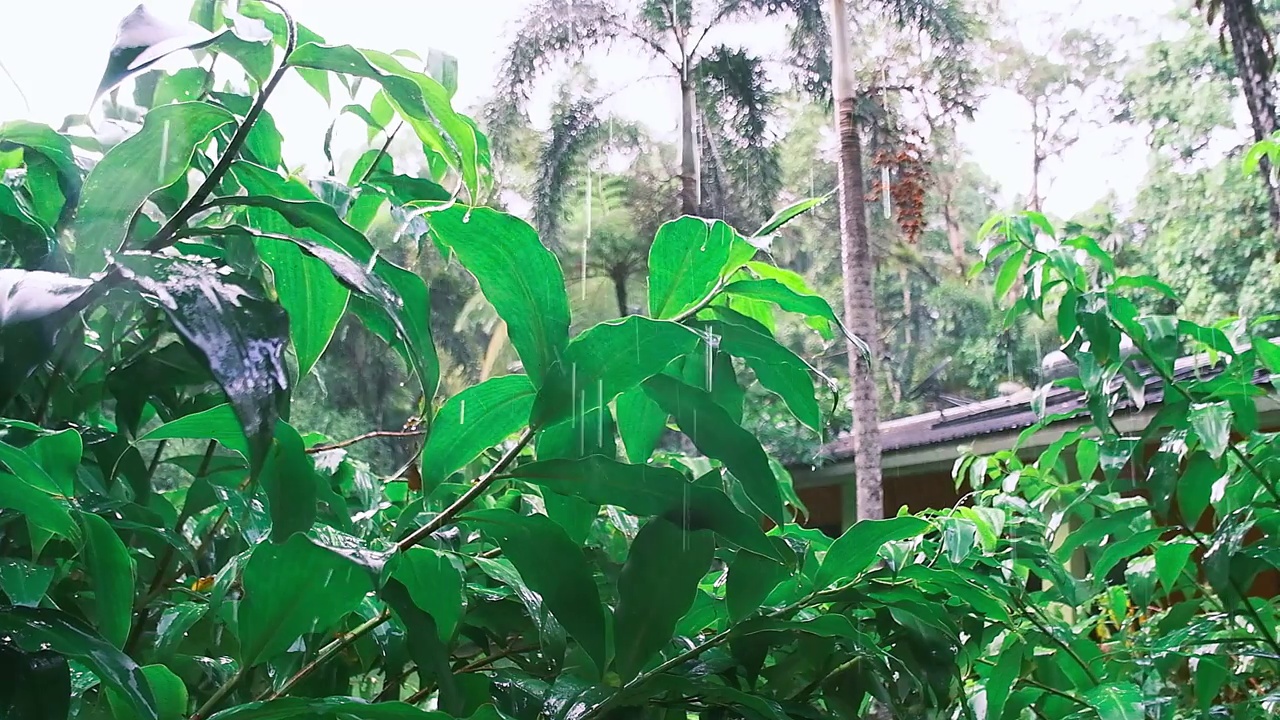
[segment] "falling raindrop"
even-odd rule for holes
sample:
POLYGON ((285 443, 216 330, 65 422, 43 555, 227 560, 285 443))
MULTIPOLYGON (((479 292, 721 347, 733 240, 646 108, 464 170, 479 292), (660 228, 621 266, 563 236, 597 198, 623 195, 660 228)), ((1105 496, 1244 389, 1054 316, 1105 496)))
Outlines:
POLYGON ((465 424, 465 398, 460 401, 460 415, 459 424, 465 424))
POLYGON ((370 258, 367 264, 365 269, 366 273, 372 272, 373 268, 374 268, 379 257, 379 249, 375 248, 373 253, 370 258))
POLYGON ((586 299, 587 254, 592 230, 592 180, 590 167, 588 164, 586 178, 585 210, 586 216, 586 233, 582 247, 581 270, 581 286, 582 300, 586 299))
POLYGON ((603 378, 597 379, 597 395, 598 405, 596 410, 597 422, 597 447, 602 447, 604 444, 604 413, 603 390, 603 378))
POLYGON ((158 179, 161 183, 164 181, 168 150, 170 126, 170 120, 166 119, 163 124, 162 139, 160 153, 160 159, 158 169, 158 179))

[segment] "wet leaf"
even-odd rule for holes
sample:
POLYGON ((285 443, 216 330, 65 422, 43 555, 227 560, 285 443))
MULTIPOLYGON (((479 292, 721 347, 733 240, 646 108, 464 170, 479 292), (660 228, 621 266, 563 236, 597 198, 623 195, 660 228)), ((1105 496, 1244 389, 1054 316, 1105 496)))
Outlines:
POLYGON ((486 208, 454 208, 431 214, 429 220, 432 234, 440 244, 455 256, 476 279, 485 297, 505 322, 510 341, 521 359, 524 370, 537 388, 542 386, 553 364, 565 357, 570 316, 562 271, 554 254, 540 243, 532 227, 518 218, 486 208))
POLYGON ((1100 720, 1142 720, 1147 717, 1144 708, 1144 695, 1139 687, 1131 683, 1110 683, 1091 688, 1085 692, 1085 698, 1097 711, 1100 720))
MULTIPOLYGON (((188 691, 182 680, 164 665, 153 664, 141 668, 154 697, 159 720, 182 720, 186 715, 188 707, 188 691)), ((121 697, 118 692, 108 691, 108 700, 113 713, 114 720, 140 720, 140 716, 130 708, 127 700, 121 697)))
POLYGON ((303 698, 299 697, 286 697, 271 701, 246 703, 214 714, 207 720, 291 720, 295 718, 307 718, 311 720, 450 720, 450 716, 440 712, 429 712, 401 702, 370 703, 361 699, 349 697, 303 698))
POLYGON ((302 634, 322 632, 331 628, 357 607, 360 601, 372 589, 372 582, 364 569, 335 552, 320 546, 301 534, 294 534, 281 544, 261 543, 254 548, 243 572, 244 599, 240 603, 238 614, 241 665, 247 669, 286 651, 302 634))
POLYGON ((432 488, 479 456, 484 450, 497 445, 526 426, 534 400, 534 390, 526 375, 508 375, 488 379, 449 398, 437 415, 435 425, 423 449, 422 473, 425 486, 432 488))
POLYGON ((203 411, 181 417, 156 427, 138 440, 143 441, 156 441, 166 439, 212 439, 217 441, 225 448, 236 452, 248 459, 249 451, 243 430, 231 405, 224 403, 203 411))
POLYGON ((808 365, 792 351, 778 343, 766 329, 748 318, 723 309, 717 309, 714 321, 698 325, 706 328, 723 351, 744 360, 754 372, 760 384, 781 398, 795 417, 817 433, 821 430, 822 422, 808 365))
POLYGON ((615 668, 624 682, 634 677, 670 642, 678 621, 692 606, 699 582, 708 570, 715 547, 713 535, 705 530, 689 531, 661 518, 654 518, 643 526, 632 543, 618 579, 619 602, 614 616, 615 668))
POLYGON ((1021 672, 1025 644, 1016 636, 1010 633, 1005 639, 998 659, 986 677, 984 684, 987 711, 986 720, 1001 720, 1006 703, 1021 672))
POLYGON ((194 23, 173 24, 156 17, 144 5, 140 5, 121 21, 107 64, 95 95, 95 100, 126 79, 150 67, 168 55, 179 50, 201 48, 213 42, 220 36, 194 23))
POLYGON ((105 263, 104 254, 121 248, 132 219, 152 193, 173 184, 186 176, 194 155, 218 130, 234 122, 234 116, 226 110, 204 102, 188 102, 158 107, 147 113, 143 127, 139 132, 111 148, 85 179, 81 200, 72 230, 76 243, 76 266, 85 271, 99 271, 105 263))
POLYGON ((617 428, 623 443, 627 459, 630 463, 644 463, 651 457, 666 428, 667 416, 666 412, 644 392, 642 388, 637 387, 622 393, 615 400, 617 428))
POLYGON ((0 441, 0 464, 8 468, 13 474, 0 473, 0 506, 17 510, 27 516, 28 522, 37 527, 66 538, 79 546, 82 536, 80 528, 70 516, 68 498, 54 479, 49 476, 39 464, 23 451, 0 441))
POLYGON ((753 435, 736 424, 708 393, 665 375, 658 375, 647 380, 644 386, 647 393, 674 418, 681 430, 705 456, 721 461, 740 483, 748 498, 764 513, 778 523, 786 521, 779 484, 768 462, 768 458, 759 442, 753 435))
POLYGON ((504 509, 474 511, 463 515, 462 519, 473 523, 496 540, 530 589, 540 595, 547 608, 571 636, 579 642, 599 668, 606 667, 606 617, 592 572, 581 549, 555 523, 545 516, 521 516, 504 509), (555 562, 547 562, 547 558, 555 558, 555 562))
POLYGON ((735 281, 726 286, 724 292, 732 297, 748 298, 770 303, 785 311, 803 315, 810 326, 817 330, 823 338, 829 340, 834 337, 833 328, 843 328, 830 305, 818 295, 799 292, 776 279, 766 278, 764 279, 735 281))
POLYGON ((824 589, 834 583, 856 577, 872 565, 876 558, 879 550, 885 543, 919 537, 930 530, 930 524, 920 518, 906 516, 880 520, 860 520, 849 527, 839 538, 834 541, 824 557, 816 579, 816 586, 824 589))
MULTIPOLYGON (((27 561, 15 558, 0 558, 0 590, 11 604, 30 607, 38 606, 54 578, 54 567, 36 565, 27 561)), ((10 480, 0 479, 0 482, 14 482, 10 480)))
POLYGON ((0 270, 0 407, 4 405, 19 392, 21 386, 35 369, 48 359, 61 326, 75 313, 86 306, 97 294, 96 283, 58 273, 7 268, 0 270))
POLYGON ((1193 407, 1189 415, 1191 425, 1212 459, 1217 461, 1225 453, 1230 443, 1232 412, 1229 404, 1224 402, 1199 404, 1193 407))
POLYGON ((82 512, 80 516, 84 531, 85 542, 84 549, 86 565, 93 580, 94 605, 97 628, 102 636, 118 648, 123 648, 129 633, 132 620, 135 575, 134 568, 128 549, 112 527, 102 517, 82 512))
POLYGON ((649 252, 649 308, 651 317, 659 319, 673 318, 707 298, 720 281, 724 270, 729 261, 730 247, 736 233, 722 221, 709 221, 692 217, 684 217, 661 225, 649 252))
POLYGON ((758 238, 770 235, 792 220, 826 201, 831 195, 803 199, 795 202, 775 212, 751 237, 758 238))
POLYGON ((141 291, 148 300, 163 310, 188 347, 200 357, 224 391, 241 424, 248 443, 250 465, 256 472, 265 460, 280 411, 288 399, 288 380, 283 357, 288 336, 288 317, 280 306, 262 299, 247 279, 239 278, 209 262, 194 258, 161 259, 133 253, 121 257, 113 268, 141 291))
POLYGON ((272 524, 272 542, 282 543, 295 533, 304 533, 311 528, 317 517, 317 480, 311 460, 307 457, 303 442, 296 430, 286 423, 278 422, 276 432, 260 475, 260 480, 266 490, 272 524))
POLYGON ((466 606, 462 575, 448 554, 429 548, 413 547, 399 554, 390 567, 391 576, 404 584, 414 604, 433 618, 440 641, 446 644, 450 642, 464 612, 466 606))
POLYGON ((729 573, 726 585, 726 603, 730 619, 735 622, 742 620, 754 613, 770 595, 776 587, 789 577, 791 573, 787 567, 755 553, 747 552, 740 552, 735 554, 729 565, 729 573))

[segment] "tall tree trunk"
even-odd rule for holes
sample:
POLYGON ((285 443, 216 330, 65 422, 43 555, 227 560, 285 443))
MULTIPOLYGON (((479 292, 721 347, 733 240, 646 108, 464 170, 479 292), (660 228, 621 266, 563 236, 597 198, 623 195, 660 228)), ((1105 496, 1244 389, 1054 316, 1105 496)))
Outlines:
POLYGON ((624 270, 619 270, 611 274, 611 278, 615 288, 615 297, 619 314, 624 317, 629 314, 627 292, 627 272, 624 270))
POLYGON ((968 261, 965 246, 965 240, 953 205, 954 185, 952 179, 948 178, 944 181, 944 186, 942 198, 942 213, 949 247, 960 276, 964 276, 968 269, 968 261))
POLYGON ((839 200, 845 319, 851 331, 869 345, 871 351, 866 357, 850 342, 848 355, 853 407, 856 498, 856 511, 858 519, 879 519, 884 515, 879 424, 878 393, 872 363, 878 359, 880 342, 873 291, 873 269, 866 220, 861 140, 857 123, 848 54, 847 18, 844 0, 830 0, 833 53, 833 95, 836 116, 835 124, 839 147, 839 200))
MULTIPOLYGON (((1268 38, 1252 0, 1222 0, 1223 17, 1230 35, 1234 61, 1241 80, 1250 116, 1255 141, 1261 141, 1277 130, 1277 117, 1270 84, 1271 64, 1268 38)), ((1280 186, 1273 181, 1269 159, 1264 156, 1260 164, 1262 178, 1268 189, 1269 211, 1273 228, 1280 228, 1280 186)))
POLYGON ((699 150, 695 137, 696 95, 688 59, 681 77, 682 110, 681 115, 681 191, 680 195, 681 213, 685 215, 697 215, 700 205, 699 150))

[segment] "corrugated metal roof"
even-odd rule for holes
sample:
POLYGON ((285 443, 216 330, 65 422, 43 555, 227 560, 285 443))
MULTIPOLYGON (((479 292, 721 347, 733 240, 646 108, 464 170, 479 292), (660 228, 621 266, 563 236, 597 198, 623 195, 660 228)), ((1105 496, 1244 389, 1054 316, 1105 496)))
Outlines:
MULTIPOLYGON (((880 426, 882 449, 885 454, 1030 427, 1039 420, 1032 408, 1033 390, 1026 389, 1012 395, 994 398, 957 407, 882 422, 880 426)), ((1084 393, 1075 390, 1056 386, 1046 390, 1044 416, 1063 415, 1075 417, 1086 413, 1084 393)), ((1174 378, 1181 382, 1194 378, 1209 379, 1221 373, 1225 363, 1210 364, 1207 355, 1181 357, 1174 365, 1174 378)), ((1157 404, 1163 401, 1163 380, 1147 365, 1135 364, 1135 369, 1143 381, 1145 406, 1157 404)), ((843 460, 853 457, 853 437, 847 432, 821 448, 820 455, 829 460, 843 460)), ((1273 385, 1273 376, 1261 370, 1254 378, 1254 384, 1273 385)), ((1133 409, 1133 402, 1126 396, 1116 410, 1133 409)), ((1116 385, 1124 381, 1117 378, 1116 385)))

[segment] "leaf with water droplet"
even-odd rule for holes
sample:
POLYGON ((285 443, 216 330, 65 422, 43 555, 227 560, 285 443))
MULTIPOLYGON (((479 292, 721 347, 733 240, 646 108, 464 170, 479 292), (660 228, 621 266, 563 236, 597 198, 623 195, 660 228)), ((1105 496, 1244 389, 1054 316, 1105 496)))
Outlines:
POLYGON ((49 357, 62 326, 70 316, 82 309, 97 296, 99 286, 93 281, 50 272, 6 268, 0 270, 0 406, 4 405, 20 391, 22 385, 34 370, 49 357))
POLYGON ((534 400, 534 390, 526 375, 509 375, 492 378, 466 389, 448 399, 437 414, 435 425, 422 451, 422 471, 424 484, 428 491, 481 454, 484 450, 497 445, 525 426, 534 400))
POLYGON ((128 550, 114 529, 102 517, 82 512, 80 517, 84 532, 84 562, 91 578, 94 597, 94 615, 99 632, 115 646, 122 649, 129 634, 132 620, 135 572, 128 550))
POLYGON ((649 253, 649 307, 651 316, 660 319, 674 317, 706 298, 719 281, 730 258, 730 248, 736 233, 722 221, 707 221, 699 218, 683 217, 660 226, 649 253))
POLYGON ((162 309, 192 352, 201 358, 225 393, 240 422, 247 440, 251 468, 256 472, 266 457, 280 410, 288 400, 288 379, 283 358, 288 338, 288 318, 282 307, 266 300, 248 278, 240 278, 206 260, 188 257, 162 258, 146 254, 127 253, 112 266, 127 281, 139 289, 150 302, 162 309))
POLYGON ((215 41, 221 33, 214 33, 194 23, 174 24, 157 17, 141 4, 122 20, 117 30, 117 35, 109 56, 107 65, 94 96, 95 100, 126 79, 152 66, 171 53, 185 49, 194 49, 206 46, 215 41))

